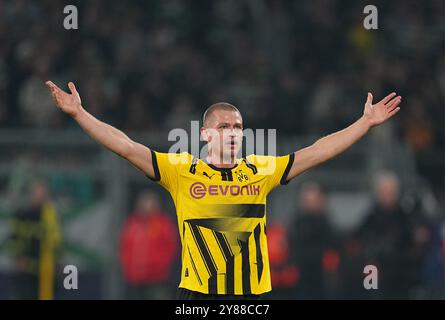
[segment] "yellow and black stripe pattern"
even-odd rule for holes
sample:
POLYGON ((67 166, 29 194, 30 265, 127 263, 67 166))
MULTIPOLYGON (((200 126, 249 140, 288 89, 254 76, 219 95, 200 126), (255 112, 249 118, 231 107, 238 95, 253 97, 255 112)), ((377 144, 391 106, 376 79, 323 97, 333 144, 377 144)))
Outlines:
POLYGON ((234 167, 229 169, 220 169, 193 157, 189 154, 170 154, 153 152, 152 156, 156 180, 169 191, 175 204, 182 244, 182 270, 180 287, 207 294, 233 294, 237 295, 260 294, 271 290, 271 286, 266 233, 266 198, 268 193, 278 185, 285 184, 288 171, 293 161, 293 154, 281 157, 259 156, 253 155, 243 159, 239 159, 234 167))

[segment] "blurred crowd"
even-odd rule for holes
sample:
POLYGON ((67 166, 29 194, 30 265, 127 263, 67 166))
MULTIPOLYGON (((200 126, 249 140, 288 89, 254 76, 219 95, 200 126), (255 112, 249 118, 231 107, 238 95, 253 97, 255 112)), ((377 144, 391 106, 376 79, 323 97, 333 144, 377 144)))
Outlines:
POLYGON ((377 2, 379 30, 363 29, 363 2, 332 0, 296 1, 273 0, 257 1, 195 1, 187 0, 151 1, 75 1, 79 16, 78 30, 65 30, 63 26, 63 3, 56 1, 5 0, 0 5, 0 125, 10 127, 70 128, 75 124, 55 109, 44 84, 48 77, 63 87, 70 79, 76 83, 86 108, 96 116, 126 130, 160 130, 178 127, 189 128, 191 119, 198 120, 206 106, 221 100, 235 103, 243 111, 246 126, 257 128, 277 128, 280 132, 294 134, 325 134, 341 128, 359 117, 368 89, 378 99, 394 89, 404 97, 403 110, 393 124, 390 133, 408 145, 416 154, 422 173, 436 185, 443 186, 444 179, 433 173, 445 167, 437 156, 445 145, 444 132, 445 66, 445 2, 438 0, 377 2))
POLYGON ((301 186, 298 197, 298 209, 292 216, 293 223, 286 227, 276 222, 268 227, 268 237, 273 287, 272 298, 301 299, 436 299, 445 297, 445 268, 444 233, 445 221, 428 217, 419 205, 407 206, 403 204, 403 191, 397 176, 391 172, 381 172, 376 179, 372 198, 361 222, 351 230, 342 233, 334 227, 328 201, 329 195, 317 182, 309 181, 301 186), (369 265, 376 267, 376 288, 367 290, 364 285, 367 272, 364 268, 369 265))

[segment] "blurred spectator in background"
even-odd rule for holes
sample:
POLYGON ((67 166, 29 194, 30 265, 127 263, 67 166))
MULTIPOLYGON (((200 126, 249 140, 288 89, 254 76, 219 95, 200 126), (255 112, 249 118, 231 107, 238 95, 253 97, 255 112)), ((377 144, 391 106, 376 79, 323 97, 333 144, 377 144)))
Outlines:
POLYGON ((288 234, 287 229, 280 223, 276 222, 268 225, 267 230, 268 237, 267 237, 272 286, 273 289, 267 298, 274 299, 292 299, 295 286, 299 280, 299 270, 293 263, 290 253, 288 234))
POLYGON ((445 299, 445 222, 443 219, 442 221, 430 224, 428 241, 424 241, 420 242, 425 246, 417 246, 419 252, 425 257, 422 265, 420 285, 418 289, 422 291, 423 285, 426 290, 423 295, 420 295, 419 298, 445 299))
POLYGON ((411 228, 407 212, 402 208, 400 198, 400 186, 398 178, 391 172, 384 172, 379 174, 376 180, 374 192, 374 201, 358 231, 358 239, 360 239, 367 264, 375 265, 378 269, 379 273, 379 289, 374 297, 386 299, 407 299, 410 293, 409 290, 414 286, 413 281, 415 281, 411 275, 413 264, 410 258, 410 250, 412 246, 411 228))
POLYGON ((406 269, 409 273, 407 275, 410 279, 410 283, 412 286, 409 291, 410 295, 409 298, 418 299, 440 299, 445 297, 445 248, 444 243, 445 229, 443 223, 443 218, 435 212, 427 213, 422 198, 415 189, 413 194, 405 193, 402 203, 409 203, 409 205, 403 205, 409 216, 409 228, 410 236, 408 256, 409 260, 409 264, 406 269))
POLYGON ((57 256, 56 251, 59 245, 61 238, 56 209, 54 205, 51 201, 46 183, 42 181, 37 181, 32 184, 29 203, 25 208, 18 211, 12 219, 12 232, 9 246, 14 263, 15 269, 15 284, 14 282, 15 299, 42 299, 46 300, 54 298, 54 281, 55 277, 57 256))
POLYGON ((292 242, 291 246, 295 262, 300 271, 300 281, 297 287, 297 298, 304 299, 320 299, 331 298, 330 293, 335 285, 340 262, 340 256, 337 247, 338 246, 336 236, 332 227, 328 219, 328 214, 326 204, 326 196, 320 185, 315 182, 306 182, 301 189, 299 198, 300 204, 300 211, 296 218, 295 223, 292 229, 292 242))
POLYGON ((169 282, 172 276, 171 272, 175 261, 178 255, 178 243, 176 227, 174 223, 167 214, 160 206, 160 201, 157 195, 149 191, 144 191, 137 198, 135 211, 128 217, 121 234, 120 239, 120 259, 123 271, 123 275, 127 285, 128 290, 127 295, 127 299, 170 299, 174 293, 169 291, 172 286, 169 282))

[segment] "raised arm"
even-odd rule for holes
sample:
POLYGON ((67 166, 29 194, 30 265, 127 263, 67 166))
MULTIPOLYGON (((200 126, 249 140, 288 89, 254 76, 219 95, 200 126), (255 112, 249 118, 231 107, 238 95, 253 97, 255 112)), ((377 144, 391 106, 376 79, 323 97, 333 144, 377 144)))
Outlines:
POLYGON ((396 93, 391 93, 379 102, 373 105, 372 102, 373 96, 369 92, 362 117, 348 127, 342 130, 329 135, 318 140, 310 146, 302 149, 295 152, 295 159, 289 172, 287 178, 288 181, 307 170, 320 164, 340 154, 349 148, 369 131, 369 129, 384 122, 396 114, 400 109, 399 105, 401 101, 401 96, 396 96, 396 93))
POLYGON ((71 94, 66 93, 57 86, 52 81, 47 81, 46 84, 50 89, 54 100, 58 108, 69 115, 82 127, 84 131, 96 141, 105 147, 128 161, 137 168, 150 177, 154 177, 154 172, 152 164, 152 156, 149 148, 132 140, 125 134, 121 131, 99 120, 87 112, 82 106, 80 97, 72 81, 68 84, 71 94))

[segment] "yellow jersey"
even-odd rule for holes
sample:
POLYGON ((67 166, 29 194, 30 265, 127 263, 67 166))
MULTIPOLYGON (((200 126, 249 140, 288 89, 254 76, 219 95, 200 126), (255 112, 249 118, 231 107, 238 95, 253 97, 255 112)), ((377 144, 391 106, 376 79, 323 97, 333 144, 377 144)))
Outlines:
POLYGON ((271 291, 271 284, 266 233, 266 198, 269 192, 281 184, 287 184, 287 176, 294 159, 294 154, 279 157, 252 155, 237 160, 234 167, 226 169, 218 168, 186 153, 163 153, 151 151, 155 176, 153 180, 158 181, 170 194, 175 205, 182 248, 182 269, 179 287, 207 294, 233 294, 237 295, 260 294, 271 291))

